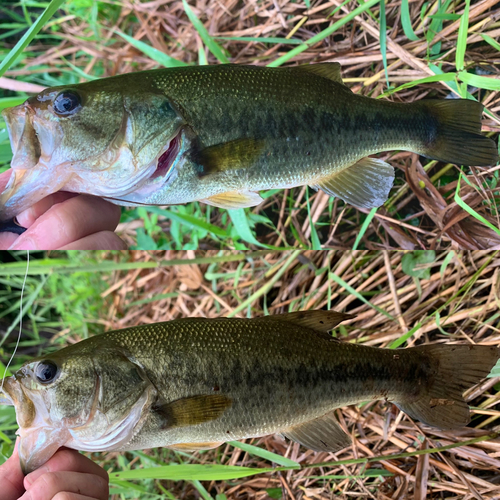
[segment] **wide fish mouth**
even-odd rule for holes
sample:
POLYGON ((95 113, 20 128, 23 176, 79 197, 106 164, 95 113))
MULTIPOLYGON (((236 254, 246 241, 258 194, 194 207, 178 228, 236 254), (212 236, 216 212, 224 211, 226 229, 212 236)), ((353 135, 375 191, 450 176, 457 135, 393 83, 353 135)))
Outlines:
POLYGON ((60 189, 68 179, 68 175, 53 175, 50 168, 42 161, 43 148, 34 124, 35 112, 28 102, 21 105, 3 110, 2 115, 5 119, 13 153, 13 158, 11 162, 11 175, 8 182, 0 196, 0 220, 10 220, 24 210, 28 208, 46 196, 60 189))

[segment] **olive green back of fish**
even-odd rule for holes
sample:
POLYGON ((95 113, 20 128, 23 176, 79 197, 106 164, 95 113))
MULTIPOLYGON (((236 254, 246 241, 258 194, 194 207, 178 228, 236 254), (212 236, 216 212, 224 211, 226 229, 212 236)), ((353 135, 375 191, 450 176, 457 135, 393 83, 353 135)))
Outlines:
POLYGON ((354 94, 341 82, 339 65, 334 62, 289 68, 270 68, 234 65, 206 66, 152 71, 134 75, 126 75, 131 85, 164 93, 182 118, 194 138, 179 176, 163 190, 152 195, 148 202, 158 204, 173 204, 197 198, 217 206, 234 208, 258 203, 262 198, 251 193, 264 189, 291 187, 306 184, 341 198, 355 206, 369 208, 384 203, 393 181, 394 171, 388 163, 365 157, 381 151, 399 149, 414 151, 429 157, 460 164, 491 165, 499 158, 494 143, 479 134, 482 104, 466 100, 427 101, 411 104, 402 104, 368 98, 354 94))
POLYGON ((140 431, 122 449, 134 449, 157 446, 185 446, 189 449, 208 447, 229 440, 281 432, 313 449, 337 449, 347 444, 346 437, 330 414, 334 408, 363 401, 383 398, 394 402, 411 415, 427 423, 445 428, 451 428, 468 423, 469 409, 462 397, 463 390, 487 374, 498 357, 498 349, 480 346, 435 346, 396 350, 387 350, 340 342, 325 332, 348 315, 324 311, 312 311, 257 319, 186 319, 131 328, 98 336, 60 351, 59 355, 68 356, 83 349, 93 356, 94 364, 99 365, 99 352, 115 350, 137 364, 157 391, 157 400, 147 411, 146 419, 140 431))

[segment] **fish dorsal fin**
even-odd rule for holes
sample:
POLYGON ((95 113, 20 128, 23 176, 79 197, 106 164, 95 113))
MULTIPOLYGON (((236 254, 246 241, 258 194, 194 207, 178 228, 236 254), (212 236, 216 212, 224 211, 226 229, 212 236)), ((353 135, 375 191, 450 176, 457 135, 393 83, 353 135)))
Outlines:
POLYGON ((353 165, 342 170, 341 172, 325 177, 311 187, 322 190, 331 196, 335 196, 356 207, 367 209, 380 206, 386 201, 395 177, 394 169, 391 165, 381 160, 367 157, 360 160, 353 165))
POLYGON ((323 416, 285 430, 280 432, 285 436, 294 441, 298 442, 307 448, 316 451, 336 452, 351 445, 351 441, 344 431, 340 427, 332 413, 323 416))
POLYGON ((235 140, 206 147, 195 147, 190 151, 189 156, 191 160, 201 167, 199 174, 202 177, 215 173, 230 170, 235 170, 251 167, 262 153, 265 147, 265 141, 261 139, 249 138, 241 138, 235 140))
POLYGON ((248 191, 239 192, 235 191, 217 194, 205 199, 200 200, 200 201, 213 206, 220 207, 218 208, 233 209, 242 208, 255 206, 259 204, 263 201, 262 197, 257 193, 248 191))
POLYGON ((298 66, 298 69, 309 72, 341 84, 345 85, 342 79, 341 74, 341 65, 337 62, 326 62, 324 63, 310 64, 298 66))
POLYGON ((221 394, 215 394, 211 395, 200 395, 183 398, 164 404, 153 406, 152 411, 164 418, 163 428, 184 427, 198 424, 210 421, 215 419, 222 415, 232 404, 232 400, 228 397, 221 394))
MULTIPOLYGON (((356 316, 350 314, 333 311, 317 310, 312 310, 310 311, 300 311, 269 316, 258 318, 259 320, 278 321, 284 321, 293 323, 297 325, 312 329, 318 332, 325 333, 330 331, 343 321, 354 318, 356 316)), ((326 336, 331 339, 333 338, 330 335, 326 336)))

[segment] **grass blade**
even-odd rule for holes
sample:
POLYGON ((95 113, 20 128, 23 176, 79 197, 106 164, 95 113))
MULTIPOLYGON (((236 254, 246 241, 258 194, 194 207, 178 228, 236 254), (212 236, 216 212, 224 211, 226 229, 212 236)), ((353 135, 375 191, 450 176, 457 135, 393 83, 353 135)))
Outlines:
POLYGON ((142 52, 153 60, 159 64, 168 68, 175 67, 188 66, 188 64, 182 61, 180 61, 139 40, 137 40, 130 36, 122 32, 115 30, 116 33, 123 38, 133 46, 142 52))
POLYGON ((300 45, 302 42, 298 39, 290 39, 275 37, 232 37, 218 36, 214 39, 225 40, 241 41, 250 42, 262 43, 285 44, 289 44, 300 45))
POLYGON ((306 42, 293 49, 286 54, 278 58, 274 61, 268 64, 268 67, 277 67, 287 62, 294 57, 308 49, 312 46, 321 41, 351 21, 357 16, 366 11, 381 1, 379 0, 368 0, 341 19, 311 38, 306 42))
POLYGON ((385 74, 387 87, 390 87, 388 75, 387 61, 387 57, 386 20, 385 4, 385 0, 380 0, 380 35, 379 40, 383 63, 384 71, 385 74))
POLYGON ((7 55, 0 65, 0 77, 4 74, 22 53, 24 50, 47 22, 54 14, 64 1, 65 0, 52 0, 47 7, 14 47, 7 55))
POLYGON ((460 71, 458 74, 461 80, 468 85, 490 90, 499 91, 500 89, 500 79, 492 77, 488 77, 476 75, 465 71, 460 71))
POLYGON ((363 295, 353 288, 339 276, 333 272, 329 272, 329 277, 344 288, 348 292, 353 295, 354 295, 360 300, 371 307, 387 317, 392 320, 396 319, 391 315, 389 313, 368 301, 363 295))
POLYGON ((268 246, 264 244, 259 242, 255 237, 249 225, 247 217, 244 208, 234 209, 227 210, 236 231, 242 240, 248 243, 258 246, 268 248, 268 246))
POLYGON ((418 36, 415 33, 412 27, 411 19, 409 11, 409 7, 408 0, 402 0, 401 9, 401 20, 404 33, 406 37, 410 40, 415 41, 419 40, 418 36))
POLYGON ((461 179, 463 174, 461 172, 458 180, 454 197, 454 201, 462 208, 479 221, 491 229, 499 235, 500 235, 500 229, 496 227, 488 221, 463 201, 459 196, 461 179))
POLYGON ((202 39, 209 49, 212 54, 222 63, 229 63, 228 59, 224 53, 223 50, 217 43, 210 35, 205 27, 197 17, 189 5, 186 0, 183 0, 184 9, 188 17, 193 25, 200 35, 202 39))
POLYGON ((259 447, 237 441, 233 441, 228 443, 229 444, 250 454, 255 455, 280 465, 289 467, 300 468, 300 464, 292 460, 259 447))
POLYGON ((461 17, 459 29, 458 33, 456 53, 456 66, 458 72, 464 69, 464 61, 465 53, 467 45, 467 34, 469 22, 469 14, 470 0, 466 0, 464 12, 461 17))
POLYGON ((240 466, 217 465, 203 464, 184 464, 182 465, 172 465, 133 470, 111 473, 110 478, 111 483, 115 479, 121 480, 144 479, 185 480, 197 481, 208 480, 227 480, 245 477, 265 472, 272 472, 273 468, 252 468, 240 466))
POLYGON ((378 209, 379 208, 375 207, 371 209, 362 225, 360 230, 357 236, 354 244, 352 250, 356 250, 359 244, 367 229, 376 213, 378 209))

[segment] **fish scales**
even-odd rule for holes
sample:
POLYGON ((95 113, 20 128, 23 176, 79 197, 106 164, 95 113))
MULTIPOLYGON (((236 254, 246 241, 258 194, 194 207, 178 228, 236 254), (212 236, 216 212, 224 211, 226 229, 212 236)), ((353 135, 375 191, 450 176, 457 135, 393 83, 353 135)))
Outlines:
POLYGON ((211 448, 230 440, 264 436, 279 432, 315 451, 337 451, 349 445, 349 440, 333 417, 333 410, 346 405, 378 399, 390 400, 411 416, 431 425, 451 429, 467 424, 471 415, 462 393, 488 373, 499 357, 499 348, 471 345, 433 345, 394 350, 371 347, 339 341, 326 332, 352 315, 328 311, 300 311, 294 313, 251 319, 218 319, 190 318, 128 328, 96 336, 26 363, 13 376, 6 379, 0 403, 15 405, 21 439, 19 449, 23 471, 39 468, 61 446, 89 451, 128 450, 165 446, 185 451, 211 448))
POLYGON ((164 399, 174 400, 199 394, 212 393, 215 388, 232 399, 232 405, 220 419, 196 426, 188 436, 186 427, 159 432, 155 421, 146 424, 143 431, 123 449, 160 446, 180 439, 192 442, 204 437, 203 441, 217 441, 269 434, 322 415, 333 408, 347 405, 368 398, 393 397, 414 390, 416 378, 423 381, 432 368, 425 357, 402 356, 394 361, 393 353, 319 338, 312 334, 304 343, 304 330, 289 324, 250 323, 240 319, 205 320, 201 319, 185 319, 181 321, 144 326, 120 332, 108 340, 135 353, 137 344, 141 345, 140 355, 135 355, 135 359, 144 367, 151 381, 164 399), (147 350, 144 349, 144 339, 148 340, 147 350))
POLYGON ((380 206, 387 198, 395 176, 393 166, 368 155, 389 150, 409 150, 434 159, 465 165, 493 165, 499 159, 495 143, 480 134, 483 105, 471 100, 427 100, 411 103, 390 102, 354 94, 342 83, 339 65, 334 62, 285 68, 228 65, 170 68, 129 74, 68 86, 48 88, 19 106, 4 111, 14 154, 11 179, 0 197, 0 220, 7 220, 48 194, 60 190, 92 194, 122 205, 169 205, 198 201, 224 208, 238 208, 256 205, 262 201, 258 191, 307 185, 361 208, 380 206))

